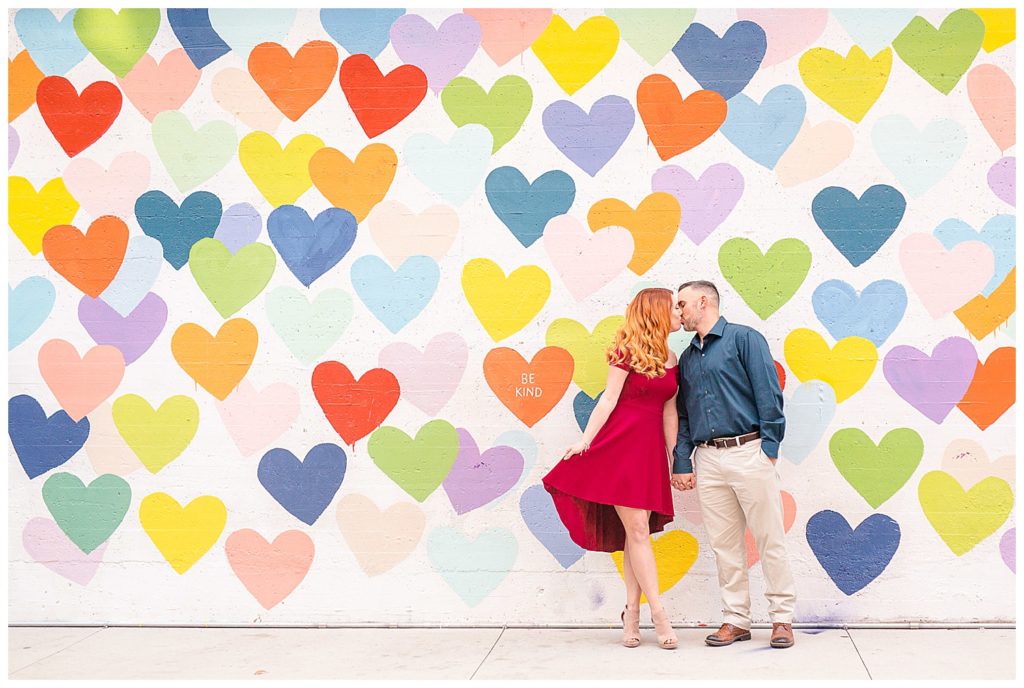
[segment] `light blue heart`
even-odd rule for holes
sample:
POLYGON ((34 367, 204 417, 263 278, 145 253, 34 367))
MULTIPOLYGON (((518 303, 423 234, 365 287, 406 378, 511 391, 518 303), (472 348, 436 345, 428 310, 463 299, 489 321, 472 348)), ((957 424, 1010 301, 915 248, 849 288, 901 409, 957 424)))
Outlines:
POLYGON ((347 327, 352 317, 352 299, 347 293, 339 289, 326 289, 315 297, 311 304, 306 292, 289 286, 281 286, 266 294, 266 309, 271 326, 296 358, 307 365, 319 358, 338 340, 347 327))
POLYGON ((364 255, 353 263, 351 270, 351 279, 355 292, 375 317, 379 320, 393 333, 397 333, 423 310, 434 295, 440 279, 440 270, 436 260, 426 256, 413 256, 405 260, 396 272, 381 258, 371 255, 364 255))
POLYGON ((915 9, 831 9, 832 13, 854 41, 868 56, 872 57, 891 44, 896 37, 916 15, 915 9))
MULTIPOLYGON (((536 462, 538 454, 538 447, 536 441, 531 433, 520 430, 509 430, 498 436, 494 442, 494 446, 509 446, 515 449, 522 455, 524 463, 523 470, 517 482, 506 494, 513 494, 523 482, 536 462)), ((487 506, 492 507, 501 500, 496 500, 487 506)))
POLYGON ((784 84, 771 89, 760 104, 741 92, 728 100, 728 113, 721 130, 725 137, 745 155, 768 169, 772 169, 796 137, 802 125, 806 111, 806 100, 802 91, 795 86, 784 84))
POLYGON ((1015 265, 1016 259, 1015 232, 1015 216, 1002 214, 992 217, 979 232, 963 221, 957 218, 951 218, 944 221, 932 232, 948 251, 964 241, 982 241, 992 249, 995 259, 995 271, 993 277, 983 289, 982 294, 987 297, 1001 284, 1015 265))
POLYGON ((150 236, 140 235, 129 240, 124 260, 113 281, 100 295, 100 299, 109 305, 123 317, 127 317, 142 300, 154 285, 158 277, 163 261, 163 249, 159 240, 150 236))
POLYGON ((50 313, 55 302, 55 289, 52 283, 43 277, 33 276, 27 278, 13 288, 9 287, 9 326, 8 351, 12 350, 27 339, 43 324, 50 313))
POLYGON ((295 19, 296 9, 275 9, 261 8, 257 11, 245 9, 210 8, 208 13, 210 22, 215 31, 232 50, 246 57, 257 44, 264 42, 275 42, 282 43, 289 33, 295 19))
POLYGON ((460 205, 467 200, 480 183, 489 162, 494 138, 487 128, 479 124, 469 124, 458 129, 447 144, 426 133, 415 134, 407 140, 404 150, 405 159, 414 176, 437 194, 454 205, 460 205))
POLYGON ((872 129, 872 142, 877 155, 911 196, 919 196, 940 181, 955 165, 965 150, 967 143, 966 130, 958 123, 949 119, 937 119, 926 125, 923 131, 919 131, 907 117, 897 114, 880 118, 872 129))
POLYGON ((391 26, 399 17, 405 14, 405 9, 385 8, 374 8, 370 9, 320 9, 320 21, 324 29, 329 35, 352 55, 359 54, 366 54, 373 58, 377 57, 389 43, 391 26))
POLYGON ((19 37, 39 70, 48 76, 63 75, 85 58, 88 52, 75 33, 73 22, 76 9, 69 10, 59 22, 49 9, 19 9, 15 16, 15 27, 19 37))
POLYGON ((824 382, 816 380, 811 380, 799 386, 785 403, 786 415, 786 431, 780 447, 780 456, 795 464, 801 464, 820 443, 836 413, 836 400, 835 393, 831 386, 824 382))
POLYGON ((518 543, 514 534, 506 528, 493 528, 485 530, 472 540, 451 527, 439 527, 430 532, 427 538, 427 553, 432 566, 463 601, 471 607, 476 606, 495 590, 507 576, 518 556, 518 543))
POLYGON ((879 280, 871 283, 858 295, 853 286, 841 280, 830 280, 818 286, 813 293, 812 302, 815 314, 836 341, 852 336, 862 337, 873 342, 879 348, 900 323, 907 307, 907 296, 905 288, 897 282, 890 280, 879 280))

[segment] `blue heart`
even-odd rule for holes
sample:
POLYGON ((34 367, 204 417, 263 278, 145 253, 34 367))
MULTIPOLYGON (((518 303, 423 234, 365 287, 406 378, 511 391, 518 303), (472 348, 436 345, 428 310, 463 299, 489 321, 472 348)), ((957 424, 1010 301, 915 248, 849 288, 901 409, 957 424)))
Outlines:
POLYGON ((592 413, 603 393, 603 391, 599 393, 596 398, 589 397, 586 393, 581 391, 573 398, 573 409, 576 421, 581 431, 584 431, 592 413))
POLYGON ((992 249, 995 259, 995 270, 992 278, 982 291, 983 295, 987 297, 1001 284, 1015 265, 1016 259, 1015 232, 1015 215, 996 215, 987 222, 979 233, 964 221, 953 217, 940 224, 933 233, 947 250, 952 250, 956 245, 965 241, 982 241, 992 249))
POLYGON ((284 205, 271 212, 267 222, 268 235, 287 266, 303 285, 308 287, 342 259, 353 245, 357 230, 357 221, 350 211, 338 208, 329 208, 318 214, 312 221, 304 209, 291 205, 284 205))
POLYGON ((370 311, 393 333, 397 333, 423 310, 432 298, 437 288, 440 277, 440 270, 436 261, 426 256, 414 256, 407 258, 395 272, 379 257, 365 254, 352 265, 351 279, 354 290, 370 311))
POLYGON ((59 22, 51 11, 44 9, 20 9, 15 16, 15 26, 19 37, 39 70, 48 76, 64 74, 84 59, 88 53, 75 32, 73 24, 74 16, 77 10, 69 10, 59 22))
POLYGON ((799 465, 816 449, 835 415, 836 409, 836 399, 834 390, 830 385, 819 380, 809 380, 799 386, 785 401, 785 414, 786 422, 784 438, 780 446, 780 456, 793 463, 799 465))
POLYGON ((533 485, 522 494, 519 505, 521 515, 529 530, 554 557, 563 568, 567 569, 583 557, 586 551, 572 541, 567 530, 559 518, 553 502, 543 485, 533 485))
POLYGON ((40 276, 33 276, 25 279, 14 288, 9 287, 9 304, 8 351, 12 350, 23 342, 39 328, 49 315, 55 302, 55 288, 48 280, 40 276))
POLYGON ((882 514, 874 514, 865 519, 854 531, 843 516, 831 510, 824 510, 813 515, 808 521, 806 529, 807 541, 820 564, 839 589, 847 595, 852 595, 869 584, 883 572, 893 557, 900 543, 901 535, 899 524, 889 516, 882 514))
POLYGON ((328 34, 351 54, 366 54, 373 58, 377 57, 389 43, 391 26, 399 17, 405 14, 405 9, 375 8, 371 9, 320 9, 320 20, 323 27, 328 34))
POLYGON ((765 55, 767 44, 765 32, 758 24, 750 21, 739 21, 732 25, 720 39, 710 28, 699 23, 691 23, 672 50, 686 71, 705 89, 716 91, 728 100, 741 91, 746 86, 757 71, 765 55))
POLYGON ((312 447, 307 453, 304 460, 300 461, 291 451, 281 448, 271 449, 261 458, 258 469, 258 480, 267 491, 284 509, 303 522, 309 525, 313 525, 333 499, 344 479, 347 466, 347 456, 342 448, 329 442, 312 447))
POLYGON ((153 190, 145 193, 136 200, 135 213, 139 224, 145 234, 158 240, 163 248, 164 258, 177 270, 187 263, 191 247, 202 238, 213 238, 222 216, 222 203, 216 195, 205 191, 194 192, 184 199, 179 207, 165 192, 153 190))
POLYGON ((196 68, 201 69, 229 52, 231 48, 212 27, 208 9, 175 9, 167 8, 167 18, 172 30, 196 68))
POLYGON ((859 296, 853 286, 841 280, 829 280, 818 286, 813 293, 812 302, 815 314, 836 341, 851 336, 864 337, 880 347, 900 323, 907 307, 907 296, 904 286, 892 280, 878 280, 868 285, 859 296))
POLYGON ((567 213, 575 199, 576 188, 572 177, 560 170, 552 170, 544 173, 531 184, 517 168, 509 166, 495 168, 488 176, 485 183, 486 196, 494 212, 524 247, 529 247, 542 235, 548 221, 554 217, 567 213))
POLYGON ((48 418, 37 400, 27 395, 19 395, 9 399, 9 434, 16 453, 28 477, 32 479, 64 464, 81 449, 90 434, 90 424, 86 417, 75 423, 63 409, 48 418))
POLYGON ((570 100, 555 101, 545 108, 542 117, 542 123, 546 135, 567 158, 590 176, 595 176, 621 147, 635 124, 635 114, 631 102, 621 96, 609 95, 598 99, 592 106, 589 113, 570 100))
POLYGON ((905 198, 899 191, 889 185, 874 185, 866 190, 859 199, 844 187, 827 187, 817 194, 812 203, 812 215, 826 236, 854 267, 861 265, 874 255, 893 233, 903 218, 906 207, 905 198))
POLYGON ((760 105, 744 94, 737 94, 729 101, 727 117, 721 128, 723 135, 745 155, 768 169, 773 169, 778 161, 795 139, 803 123, 806 110, 806 100, 802 91, 795 86, 784 84, 774 88, 767 93, 760 105))

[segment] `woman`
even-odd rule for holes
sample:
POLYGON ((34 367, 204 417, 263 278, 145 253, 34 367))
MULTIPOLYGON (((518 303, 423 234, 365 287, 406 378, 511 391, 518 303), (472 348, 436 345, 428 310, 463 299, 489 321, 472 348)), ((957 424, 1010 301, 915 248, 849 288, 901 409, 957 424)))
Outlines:
POLYGON ((638 647, 641 592, 649 603, 660 648, 675 649, 679 643, 660 601, 656 566, 649 533, 662 531, 674 516, 670 486, 669 463, 676 440, 678 419, 675 401, 677 390, 676 357, 668 345, 668 336, 681 328, 681 313, 670 289, 650 288, 640 291, 627 307, 625 320, 607 354, 610 365, 605 389, 594 409, 581 439, 566 450, 561 461, 542 480, 574 542, 588 550, 609 552, 623 550, 623 569, 626 588, 626 607, 621 616, 623 624, 623 646, 638 647))

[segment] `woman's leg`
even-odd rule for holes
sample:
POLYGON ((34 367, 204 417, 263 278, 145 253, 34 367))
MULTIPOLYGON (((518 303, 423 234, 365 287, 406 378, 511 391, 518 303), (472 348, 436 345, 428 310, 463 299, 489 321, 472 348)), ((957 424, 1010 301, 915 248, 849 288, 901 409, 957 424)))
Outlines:
POLYGON ((649 518, 651 512, 641 509, 616 506, 616 511, 624 526, 629 554, 629 561, 635 578, 648 601, 659 638, 659 644, 670 649, 677 645, 677 639, 669 624, 661 603, 658 585, 656 565, 650 541, 649 518))
POLYGON ((627 609, 639 609, 642 591, 631 564, 629 542, 627 537, 623 552, 623 561, 624 577, 627 595, 626 603, 627 609))

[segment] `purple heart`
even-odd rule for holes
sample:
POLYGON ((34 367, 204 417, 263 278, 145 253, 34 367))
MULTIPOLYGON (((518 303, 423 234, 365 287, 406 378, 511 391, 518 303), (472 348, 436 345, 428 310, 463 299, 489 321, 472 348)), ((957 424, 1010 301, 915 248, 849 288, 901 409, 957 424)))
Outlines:
POLYGON ((525 490, 520 499, 520 512, 530 531, 555 558, 562 567, 567 569, 584 556, 585 551, 572 541, 566 528, 559 518, 555 505, 543 485, 535 485, 525 490))
POLYGON ((1005 532, 1000 541, 999 546, 1001 555, 1004 562, 1011 571, 1015 572, 1015 528, 1012 528, 1005 532))
POLYGON ((476 52, 481 43, 481 27, 476 19, 460 12, 449 17, 437 29, 423 17, 415 14, 405 14, 393 23, 390 30, 390 40, 398 56, 405 62, 420 67, 427 76, 429 86, 436 94, 465 68, 476 52))
POLYGON ((449 473, 443 482, 443 486, 456 512, 461 515, 486 504, 502 495, 514 486, 523 472, 524 462, 522 454, 511 446, 495 446, 481 454, 475 441, 467 430, 458 428, 459 452, 449 473))
POLYGON ((79 303, 78 316, 81 323, 97 344, 113 345, 122 352, 126 365, 135 361, 148 350, 165 326, 168 313, 167 305, 157 294, 150 292, 142 300, 127 316, 121 316, 117 311, 100 299, 83 296, 79 303))
POLYGON ((990 188, 997 197, 1011 206, 1015 206, 1015 157, 1004 157, 997 161, 990 169, 987 176, 987 180, 990 188))
POLYGON ((26 551, 33 559, 62 576, 80 585, 87 585, 95 575, 109 543, 105 542, 88 554, 83 553, 67 536, 52 519, 38 517, 32 519, 27 523, 23 532, 23 545, 26 551))
POLYGON ((231 206, 224 212, 215 233, 214 238, 222 242, 232 254, 236 253, 240 248, 256 241, 262 231, 262 219, 258 211, 248 203, 239 203, 231 206))
POLYGON ((950 337, 936 345, 931 356, 914 347, 905 345, 895 347, 886 355, 883 365, 884 376, 896 393, 928 418, 937 423, 942 423, 951 410, 960 402, 970 385, 978 363, 977 353, 973 344, 967 339, 960 337, 950 337))
POLYGON ((20 139, 18 133, 13 127, 9 125, 9 162, 8 167, 11 168, 20 148, 20 139))
POLYGON ((721 224, 735 207, 744 191, 744 180, 740 170, 727 163, 720 163, 708 167, 697 181, 689 172, 678 166, 670 165, 658 169, 652 179, 652 192, 669 192, 680 202, 681 211, 680 229, 696 244, 700 244, 721 224))
POLYGON ((635 113, 629 101, 619 96, 611 95, 600 98, 594 103, 589 114, 570 100, 559 100, 548 106, 543 113, 542 120, 545 133, 555 146, 575 164, 593 177, 616 153, 631 131, 635 121, 635 113))

